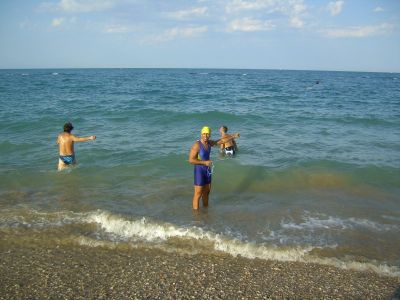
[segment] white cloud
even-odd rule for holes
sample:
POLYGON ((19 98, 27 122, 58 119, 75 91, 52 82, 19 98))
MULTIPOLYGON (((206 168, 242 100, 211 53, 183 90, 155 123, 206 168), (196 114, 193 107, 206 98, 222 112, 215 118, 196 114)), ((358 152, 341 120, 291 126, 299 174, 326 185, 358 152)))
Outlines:
POLYGON ((183 28, 177 27, 166 30, 163 34, 156 36, 151 38, 144 42, 151 43, 161 43, 170 41, 179 37, 181 37, 188 38, 196 36, 200 34, 208 31, 208 27, 206 26, 201 26, 197 27, 187 27, 183 28))
POLYGON ((305 12, 307 8, 305 4, 301 1, 296 1, 298 2, 289 2, 291 5, 291 12, 294 14, 301 14, 305 12))
POLYGON ((50 3, 42 3, 40 9, 47 10, 54 10, 61 11, 69 13, 84 13, 98 11, 102 11, 110 9, 115 6, 115 5, 118 0, 62 0, 56 4, 50 3))
POLYGON ((241 0, 232 0, 226 5, 225 10, 228 14, 239 13, 246 11, 256 11, 260 14, 270 14, 277 13, 289 18, 289 25, 293 27, 299 28, 303 27, 305 23, 303 18, 307 12, 307 6, 305 5, 303 0, 241 0))
POLYGON ((52 23, 51 21, 51 26, 54 27, 66 26, 75 24, 77 22, 77 18, 75 17, 68 18, 62 17, 58 18, 53 18, 52 23))
POLYGON ((173 36, 177 36, 192 37, 197 35, 201 33, 207 32, 208 28, 207 26, 199 26, 201 27, 196 27, 178 28, 174 28, 168 31, 173 36))
POLYGON ((386 11, 381 7, 380 6, 376 7, 373 11, 373 12, 377 13, 386 11))
POLYGON ((261 31, 272 30, 275 26, 269 21, 264 21, 248 18, 245 18, 241 19, 235 20, 230 23, 227 31, 230 32, 239 31, 248 32, 261 31))
POLYGON ((343 8, 344 2, 345 1, 332 1, 328 4, 327 8, 330 12, 332 16, 334 16, 340 14, 343 8))
POLYGON ((302 28, 304 25, 305 24, 302 18, 303 14, 305 14, 307 9, 307 7, 301 2, 297 2, 299 3, 294 3, 290 10, 289 9, 290 21, 290 25, 293 27, 298 28, 302 28))
POLYGON ((302 28, 304 25, 304 21, 298 16, 293 16, 290 20, 290 25, 295 28, 302 28))
POLYGON ((62 25, 62 24, 65 20, 66 19, 62 17, 60 18, 54 18, 52 21, 51 26, 54 27, 58 27, 62 25))
POLYGON ((106 25, 104 29, 104 33, 111 33, 109 34, 118 33, 127 33, 131 31, 131 29, 125 26, 121 25, 106 25))
POLYGON ((195 17, 199 17, 204 16, 207 12, 208 8, 206 7, 196 7, 198 8, 194 8, 187 10, 181 10, 167 13, 167 16, 173 19, 179 19, 177 20, 183 19, 187 19, 195 17))
POLYGON ((323 30, 322 33, 328 37, 335 38, 365 38, 363 37, 382 35, 390 33, 394 27, 393 25, 386 23, 382 23, 384 24, 374 26, 354 27, 339 28, 329 29, 323 30))
POLYGON ((231 13, 240 11, 249 10, 257 10, 266 9, 268 8, 273 9, 279 5, 279 1, 273 0, 256 0, 252 1, 242 0, 233 0, 227 4, 225 9, 227 13, 231 13))
POLYGON ((236 13, 244 11, 261 11, 268 14, 278 12, 289 15, 292 14, 298 14, 304 12, 306 8, 302 0, 231 0, 225 7, 225 11, 228 13, 236 13))

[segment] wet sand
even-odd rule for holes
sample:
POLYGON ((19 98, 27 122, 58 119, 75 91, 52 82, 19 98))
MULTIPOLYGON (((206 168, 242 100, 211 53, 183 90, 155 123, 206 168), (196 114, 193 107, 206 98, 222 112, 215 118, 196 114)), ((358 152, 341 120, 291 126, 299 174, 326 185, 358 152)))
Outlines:
POLYGON ((213 255, 186 255, 146 249, 112 249, 108 248, 66 245, 47 245, 33 244, 29 246, 13 243, 0 238, 0 299, 7 299, 271 299, 387 299, 400 298, 400 277, 381 276, 372 272, 361 272, 338 269, 333 267, 313 264, 278 262, 213 255))

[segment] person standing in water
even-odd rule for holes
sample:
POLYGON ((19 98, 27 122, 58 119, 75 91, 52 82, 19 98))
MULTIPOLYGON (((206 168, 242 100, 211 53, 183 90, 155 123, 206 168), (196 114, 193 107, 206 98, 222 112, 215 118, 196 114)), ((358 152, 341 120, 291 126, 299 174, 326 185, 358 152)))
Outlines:
POLYGON ((208 206, 209 194, 211 190, 212 170, 212 162, 210 159, 211 147, 217 145, 227 142, 232 139, 240 136, 240 134, 236 133, 233 135, 226 136, 223 140, 221 139, 216 141, 210 140, 211 133, 211 129, 205 125, 201 131, 201 139, 195 142, 192 146, 189 155, 189 163, 194 165, 194 193, 192 203, 193 210, 199 210, 199 205, 200 199, 202 199, 204 208, 208 206))
POLYGON ((91 140, 95 140, 96 136, 93 135, 88 137, 80 137, 70 134, 74 127, 69 121, 68 123, 64 124, 64 131, 58 135, 57 142, 59 146, 59 157, 58 170, 62 170, 71 165, 76 165, 76 162, 74 148, 74 142, 85 142, 91 140))
MULTIPOLYGON (((221 149, 221 153, 228 156, 233 156, 235 155, 237 151, 237 147, 235 139, 227 139, 226 142, 225 142, 220 145, 221 149)), ((231 136, 228 134, 227 133, 228 129, 227 126, 221 126, 219 130, 219 131, 221 135, 221 140, 223 141, 231 136)))

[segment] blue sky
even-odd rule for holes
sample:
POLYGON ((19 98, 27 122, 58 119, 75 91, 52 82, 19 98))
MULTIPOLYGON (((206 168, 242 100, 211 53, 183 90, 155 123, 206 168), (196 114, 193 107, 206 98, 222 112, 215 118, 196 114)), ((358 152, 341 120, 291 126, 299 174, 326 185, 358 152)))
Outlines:
POLYGON ((351 0, 331 1, 299 0, 57 0, 0 0, 0 68, 73 68, 78 67, 159 68, 234 68, 377 71, 400 72, 400 0, 351 0))

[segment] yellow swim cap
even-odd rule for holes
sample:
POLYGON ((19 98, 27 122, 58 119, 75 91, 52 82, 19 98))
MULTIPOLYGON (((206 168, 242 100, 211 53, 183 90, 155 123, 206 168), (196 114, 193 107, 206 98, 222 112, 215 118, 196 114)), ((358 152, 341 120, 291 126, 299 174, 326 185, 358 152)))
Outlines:
POLYGON ((201 131, 201 134, 205 134, 206 133, 211 134, 211 130, 208 126, 204 126, 201 131))

